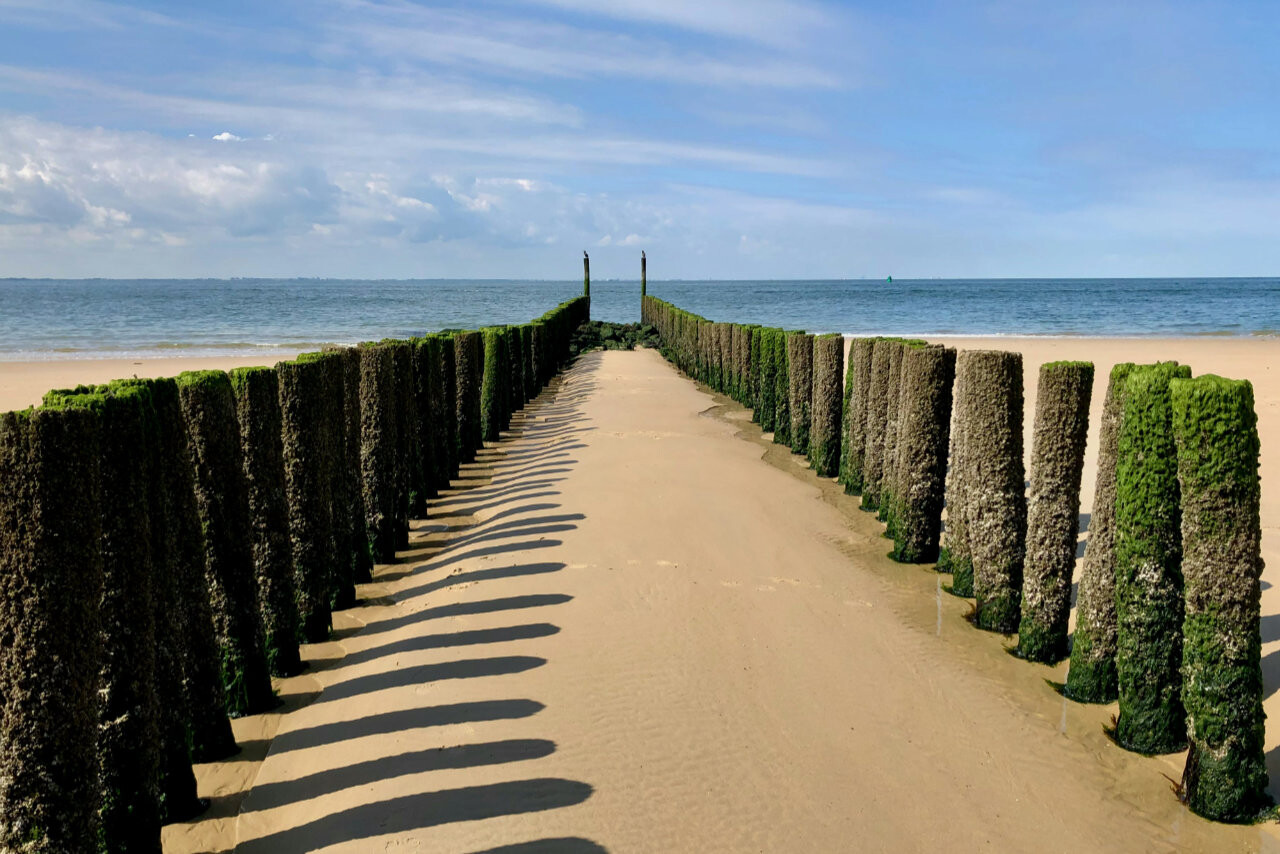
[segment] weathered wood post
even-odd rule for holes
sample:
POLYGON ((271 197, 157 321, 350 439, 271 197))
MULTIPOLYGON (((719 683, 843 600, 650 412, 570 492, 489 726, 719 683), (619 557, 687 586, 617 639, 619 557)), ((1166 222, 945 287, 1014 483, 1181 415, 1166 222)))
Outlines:
POLYGON ((1026 553, 1018 653, 1027 660, 1054 664, 1067 655, 1072 573, 1075 565, 1079 527, 1079 493, 1088 426, 1088 415, 1094 370, 1091 362, 1051 362, 1040 367, 1033 441, 1026 553))
POLYGON ((847 377, 848 422, 842 441, 841 479, 847 495, 860 495, 863 489, 863 471, 865 459, 868 389, 871 378, 874 338, 854 338, 850 344, 847 377))
POLYGON ((953 412, 945 498, 946 514, 945 547, 940 550, 938 571, 952 573, 951 593, 961 597, 971 597, 973 593, 973 564, 967 523, 968 513, 968 476, 967 431, 971 418, 970 374, 973 366, 961 350, 957 355, 956 375, 953 393, 953 412))
POLYGON ((641 258, 641 294, 642 300, 647 294, 647 263, 645 253, 642 249, 641 258))
POLYGON ((586 251, 584 249, 584 262, 583 266, 584 272, 584 282, 583 295, 589 298, 590 296, 590 278, 589 257, 586 251))
POLYGON ((899 418, 896 491, 890 516, 894 521, 892 558, 899 561, 913 563, 934 563, 938 557, 955 367, 956 350, 942 347, 906 347, 901 371, 902 401, 899 418))
POLYGON ((884 459, 884 438, 889 386, 889 365, 892 342, 887 339, 876 339, 873 344, 872 366, 869 380, 865 434, 866 442, 864 451, 863 484, 861 508, 866 511, 876 511, 879 506, 884 459))
POLYGON ((838 332, 816 336, 813 341, 813 378, 810 446, 809 458, 812 466, 818 477, 835 477, 839 472, 843 404, 842 383, 844 356, 844 340, 838 332))
POLYGON ((788 333, 786 340, 786 351, 788 364, 789 390, 789 407, 791 419, 790 436, 792 454, 808 454, 810 440, 813 386, 813 336, 802 331, 788 333))
POLYGON ((1117 665, 1119 709, 1115 738, 1120 745, 1140 753, 1169 753, 1184 748, 1187 740, 1186 716, 1182 702, 1182 632, 1184 615, 1179 487, 1169 385, 1172 379, 1190 377, 1189 368, 1171 362, 1135 369, 1126 380, 1124 412, 1120 430, 1116 480, 1116 561, 1117 665))
POLYGON ((1187 734, 1190 746, 1182 780, 1182 799, 1198 814, 1219 821, 1251 821, 1269 804, 1265 755, 1265 717, 1262 706, 1260 575, 1262 570, 1260 517, 1259 442, 1251 383, 1208 375, 1171 381, 1173 426, 1178 452, 1185 601, 1182 698, 1187 714, 1187 734))
POLYGON ((98 850, 100 829, 98 776, 99 674, 103 663, 100 609, 103 585, 102 522, 99 475, 101 407, 75 406, 0 414, 0 632, 6 643, 0 669, 0 850, 49 853, 98 850))

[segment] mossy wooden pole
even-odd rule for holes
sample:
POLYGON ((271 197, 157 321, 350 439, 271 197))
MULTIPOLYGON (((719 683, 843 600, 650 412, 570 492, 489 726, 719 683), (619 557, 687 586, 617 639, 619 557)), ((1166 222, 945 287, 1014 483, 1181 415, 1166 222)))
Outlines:
POLYGON ((112 394, 135 387, 144 392, 143 421, 145 455, 138 460, 146 478, 151 550, 151 575, 155 638, 155 678, 157 709, 158 753, 158 781, 162 823, 187 819, 201 813, 206 805, 198 797, 192 766, 190 717, 184 682, 185 644, 181 596, 177 562, 179 552, 164 471, 169 462, 163 429, 157 411, 157 397, 163 395, 177 403, 177 389, 174 380, 129 379, 110 383, 106 388, 112 394))
MULTIPOLYGON (((837 482, 845 486, 850 463, 850 443, 848 438, 850 430, 851 410, 851 398, 855 383, 856 365, 851 344, 846 361, 845 376, 843 381, 842 396, 840 434, 840 456, 838 466, 837 482)), ((846 495, 849 492, 846 486, 846 495)))
POLYGON ((361 355, 358 347, 346 347, 338 351, 343 365, 344 451, 343 459, 348 501, 345 520, 339 535, 344 531, 351 563, 350 574, 353 582, 360 583, 371 581, 374 563, 372 550, 367 534, 361 467, 361 399, 360 395, 361 375, 361 355))
MULTIPOLYGON (((474 331, 465 331, 454 334, 455 355, 457 440, 458 458, 461 463, 471 463, 475 458, 476 452, 482 445, 481 390, 481 372, 482 338, 481 333, 474 331)), ((550 358, 547 367, 548 377, 554 374, 559 358, 550 358)))
POLYGON ((946 450, 948 446, 956 356, 955 350, 941 347, 909 348, 904 350, 901 372, 902 398, 898 436, 897 488, 893 499, 894 539, 893 559, 909 563, 935 563, 938 558, 946 467, 946 450))
POLYGON ((787 344, 787 334, 784 330, 776 329, 774 337, 774 353, 773 358, 775 385, 774 443, 786 446, 791 446, 790 369, 787 344))
POLYGON ((1072 642, 1069 668, 1064 693, 1076 702, 1109 703, 1117 698, 1115 576, 1115 527, 1116 467, 1127 377, 1137 367, 1132 363, 1120 363, 1112 368, 1101 417, 1095 490, 1077 600, 1075 633, 1072 642))
MULTIPOLYGON (((156 681, 154 589, 150 521, 150 481, 147 413, 152 407, 148 388, 137 385, 110 390, 104 388, 47 393, 44 404, 50 408, 91 408, 101 413, 100 454, 100 488, 102 576, 100 618, 102 658, 97 711, 101 837, 103 851, 160 852, 161 810, 159 786, 160 734, 156 681)), ((80 627, 65 626, 78 635, 80 627)))
POLYGON ((395 464, 397 499, 396 504, 396 548, 407 548, 409 541, 410 519, 425 515, 425 498, 420 505, 414 486, 420 480, 421 454, 416 428, 417 424, 411 345, 402 339, 387 342, 393 354, 394 402, 393 415, 396 421, 396 453, 395 464))
POLYGON ((504 329, 505 341, 505 350, 509 371, 508 394, 508 404, 504 428, 510 426, 513 415, 523 407, 526 399, 524 391, 524 375, 520 329, 515 326, 509 326, 504 329))
POLYGON ((968 427, 972 420, 972 396, 969 390, 972 384, 970 376, 978 365, 965 357, 965 351, 959 351, 956 361, 956 376, 953 391, 953 411, 945 497, 946 526, 945 531, 945 547, 940 549, 938 571, 952 573, 951 593, 961 597, 971 597, 973 593, 973 566, 968 524, 969 480, 967 443, 968 427))
POLYGON ((789 332, 786 338, 786 351, 788 364, 790 428, 790 447, 794 454, 807 454, 810 440, 812 409, 813 379, 813 336, 803 332, 789 332))
POLYGON ((228 710, 233 716, 264 711, 276 706, 263 640, 262 624, 259 614, 251 548, 248 498, 245 485, 234 394, 228 376, 220 371, 186 372, 177 377, 184 415, 191 439, 198 511, 206 534, 206 574, 216 630, 220 642, 228 710))
MULTIPOLYGON (((437 368, 439 383, 443 391, 440 435, 444 445, 445 475, 441 487, 446 489, 459 472, 457 401, 456 378, 456 350, 452 334, 440 334, 440 356, 437 368)), ((535 357, 538 350, 538 333, 535 325, 534 342, 535 357)))
POLYGON ((978 603, 974 622, 979 628, 1009 634, 1017 631, 1020 615, 1025 548, 1026 506, 1023 455, 1023 382, 1021 354, 1002 351, 964 351, 958 357, 973 363, 967 382, 970 399, 967 448, 968 464, 967 526, 972 551, 974 595, 978 603))
POLYGON ((1072 576, 1075 564, 1079 531, 1079 496, 1094 372, 1091 362, 1053 362, 1040 366, 1031 463, 1026 555, 1018 653, 1027 660, 1055 664, 1067 655, 1072 576))
POLYGON ((902 404, 901 366, 906 345, 901 339, 889 339, 889 364, 885 403, 886 407, 882 448, 883 459, 881 467, 877 512, 878 519, 889 524, 885 535, 892 537, 893 532, 892 510, 897 478, 897 438, 899 413, 902 404))
POLYGON ((534 357, 533 332, 534 326, 530 323, 519 326, 521 349, 522 373, 524 381, 524 399, 526 403, 533 400, 537 396, 539 389, 536 373, 536 363, 534 357))
POLYGON ((1268 804, 1260 628, 1261 531, 1260 526, 1259 442, 1252 384, 1209 375, 1170 382, 1182 509, 1181 530, 1185 600, 1182 698, 1187 714, 1186 730, 1190 748, 1182 777, 1181 796, 1195 813, 1216 821, 1253 821, 1268 804))
POLYGON ((424 518, 427 513, 427 500, 438 496, 435 455, 436 451, 434 406, 433 397, 436 374, 431 363, 431 341, 424 337, 411 340, 415 399, 415 412, 416 420, 414 428, 417 435, 421 462, 418 473, 419 479, 415 489, 418 497, 415 518, 424 518))
POLYGON ((1135 369, 1127 379, 1117 459, 1115 537, 1116 561, 1117 665, 1119 713, 1114 737, 1121 746, 1140 753, 1169 753, 1186 747, 1186 714, 1181 701, 1182 675, 1183 582, 1181 564, 1180 497, 1169 385, 1172 378, 1189 377, 1189 369, 1169 362, 1135 369))
POLYGON ((101 417, 99 409, 76 408, 0 414, 0 633, 6 646, 0 654, 0 850, 41 854, 98 850, 100 832, 97 741, 100 669, 103 663, 100 608, 103 585, 102 520, 99 473, 101 417))
POLYGON ((584 281, 583 296, 590 298, 590 274, 589 257, 586 251, 584 251, 583 268, 584 281))
POLYGON ((360 346, 361 370, 360 382, 361 444, 360 458, 362 491, 364 500, 366 536, 376 563, 394 562, 398 535, 396 502, 398 497, 396 458, 398 444, 396 438, 398 424, 394 409, 395 401, 394 353, 385 343, 360 346))
POLYGON ((484 441, 495 442, 499 440, 505 418, 506 400, 505 382, 508 372, 506 367, 504 354, 505 344, 501 329, 497 327, 487 327, 481 330, 483 338, 484 358, 480 396, 482 437, 484 441))
POLYGON ((647 262, 645 252, 642 250, 641 257, 641 295, 642 301, 647 295, 647 262))
POLYGON ((172 528, 174 548, 171 557, 171 571, 176 579, 181 619, 183 666, 183 692, 187 705, 193 761, 208 762, 226 758, 238 751, 228 717, 219 648, 206 576, 206 544, 195 495, 194 470, 188 433, 176 381, 165 379, 152 383, 153 399, 160 428, 163 460, 161 486, 167 493, 167 524, 172 528))
POLYGON ((865 463, 866 437, 869 388, 871 379, 874 339, 868 338, 854 338, 850 344, 847 377, 850 388, 846 389, 849 412, 847 430, 842 440, 846 454, 842 453, 842 480, 846 494, 861 495, 863 488, 863 471, 865 463))
POLYGON ((842 381, 844 361, 844 339, 839 333, 817 335, 813 340, 813 385, 809 460, 818 477, 835 477, 839 472, 843 404, 842 381))
POLYGON ((316 643, 326 640, 331 626, 332 594, 335 576, 339 570, 330 491, 332 484, 330 455, 335 453, 326 422, 332 415, 331 406, 326 400, 326 370, 319 361, 301 359, 276 365, 282 422, 282 449, 289 514, 290 544, 302 637, 305 642, 316 643))
POLYGON ((237 410, 250 515, 253 560, 267 657, 272 673, 278 676, 292 675, 300 671, 298 604, 289 531, 289 513, 284 474, 281 415, 277 372, 272 367, 237 368, 228 374, 236 394, 237 410))
POLYGON ((775 430, 776 402, 776 392, 775 377, 776 367, 774 339, 775 329, 763 327, 760 331, 760 341, 757 420, 763 432, 771 432, 775 430))
POLYGON ((350 491, 353 486, 347 467, 348 452, 345 384, 346 366, 340 352, 335 349, 327 349, 314 354, 304 354, 298 358, 312 357, 320 361, 324 369, 323 396, 327 410, 337 415, 327 419, 325 442, 330 450, 327 459, 327 474, 331 485, 329 489, 331 522, 330 530, 334 545, 330 595, 332 608, 336 610, 352 607, 356 602, 355 577, 355 557, 347 524, 351 513, 350 491))
POLYGON ((887 339, 876 339, 873 344, 872 366, 868 389, 861 509, 874 512, 879 507, 884 461, 884 438, 889 388, 889 375, 890 353, 895 343, 887 339))

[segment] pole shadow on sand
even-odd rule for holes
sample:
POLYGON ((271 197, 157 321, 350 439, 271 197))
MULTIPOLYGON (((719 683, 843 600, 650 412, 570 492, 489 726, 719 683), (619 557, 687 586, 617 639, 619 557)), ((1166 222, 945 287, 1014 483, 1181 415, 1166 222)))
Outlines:
MULTIPOLYGON (((586 516, 560 506, 558 483, 573 472, 577 436, 590 429, 580 406, 593 390, 595 359, 581 359, 566 380, 557 381, 513 419, 501 442, 489 445, 429 507, 428 519, 414 522, 415 539, 394 564, 375 572, 374 584, 391 585, 391 599, 406 610, 369 623, 358 632, 312 707, 355 703, 364 711, 388 696, 402 700, 417 687, 433 683, 432 704, 370 713, 353 719, 319 722, 279 733, 271 745, 271 757, 299 751, 326 751, 345 741, 404 733, 415 749, 335 767, 304 758, 308 772, 285 780, 270 778, 255 786, 244 802, 241 829, 264 834, 239 843, 238 852, 298 852, 392 834, 410 833, 446 824, 559 809, 585 802, 594 790, 588 783, 533 773, 511 781, 480 785, 431 787, 431 772, 534 762, 556 753, 556 742, 538 737, 498 738, 445 746, 441 737, 431 738, 431 728, 534 719, 546 706, 535 699, 503 698, 502 677, 540 669, 548 660, 538 655, 476 655, 490 643, 534 643, 561 633, 545 609, 572 601, 572 596, 549 589, 512 596, 490 591, 496 581, 526 579, 553 585, 565 563, 537 560, 540 551, 560 545, 586 516), (287 827, 290 806, 404 777, 404 794, 340 808, 287 827), (498 699, 446 704, 449 680, 485 678, 498 699), (511 614, 512 621, 498 627, 440 631, 448 619, 511 614), (450 589, 476 591, 476 600, 432 604, 433 595, 450 589), (447 654, 447 660, 398 664, 400 657, 426 652, 447 654), (475 569, 474 560, 497 557, 500 565, 475 569)), ((578 836, 530 840, 487 850, 494 852, 603 852, 605 847, 578 836)))

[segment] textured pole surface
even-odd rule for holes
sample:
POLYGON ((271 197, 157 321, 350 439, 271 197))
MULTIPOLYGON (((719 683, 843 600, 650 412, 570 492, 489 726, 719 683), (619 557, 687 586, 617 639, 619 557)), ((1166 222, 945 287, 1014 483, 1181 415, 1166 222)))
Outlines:
MULTIPOLYGON (((445 474, 441 488, 448 488, 451 480, 458 475, 460 463, 458 453, 458 434, 456 375, 456 350, 452 335, 440 334, 440 360, 437 368, 439 381, 443 396, 441 413, 442 425, 440 432, 445 446, 443 456, 445 463, 444 468, 445 474)), ((533 331, 534 357, 538 358, 540 342, 540 324, 535 324, 533 331)))
POLYGON ((884 459, 884 438, 889 386, 889 373, 890 353, 895 342, 885 339, 876 339, 873 345, 872 366, 868 387, 861 510, 875 511, 879 505, 884 459))
POLYGON ((774 336, 776 331, 773 327, 760 329, 757 416, 757 420, 763 432, 771 432, 775 429, 776 401, 774 345, 774 336))
POLYGON ((286 676, 300 672, 298 607, 289 530, 289 514, 283 462, 282 428, 277 373, 273 368, 254 367, 234 369, 229 374, 236 397, 252 536, 252 551, 267 658, 273 675, 286 676))
POLYGON ((791 446, 790 380, 787 347, 787 333, 779 328, 775 331, 773 343, 773 369, 775 381, 774 398, 775 404, 773 443, 791 446))
POLYGON ((1197 814, 1220 821, 1251 821, 1268 805, 1260 625, 1261 530, 1260 525, 1259 443, 1252 387, 1247 381, 1233 381, 1210 375, 1171 382, 1173 427, 1177 445, 1182 514, 1181 523, 1185 601, 1182 698, 1186 708, 1189 751, 1182 780, 1182 798, 1197 814))
POLYGON ((85 407, 102 413, 99 452, 102 566, 103 570, 100 608, 101 666, 97 712, 101 837, 104 850, 160 852, 161 809, 159 788, 160 734, 156 683, 154 592, 149 502, 150 476, 147 418, 152 408, 150 390, 141 385, 48 392, 44 403, 51 408, 85 407))
POLYGON ((642 251, 641 260, 641 294, 642 300, 647 294, 647 262, 644 251, 642 251))
POLYGON ((191 439, 198 511, 206 534, 206 574, 215 626, 222 652, 222 669, 229 713, 234 716, 267 710, 275 706, 258 611, 251 549, 248 502, 244 479, 234 395, 229 378, 221 371, 185 372, 178 377, 182 408, 191 439))
POLYGON ((1181 557, 1180 499, 1169 387, 1171 378, 1189 376, 1189 369, 1169 362, 1135 369, 1127 378, 1117 460, 1115 533, 1117 640, 1117 666, 1119 709, 1115 738, 1120 745, 1140 753, 1168 753, 1186 746, 1185 712, 1181 700, 1182 633, 1184 608, 1181 557))
POLYGON ((329 483, 330 528, 333 544, 330 596, 332 609, 351 608, 356 602, 355 579, 355 555, 347 525, 351 510, 350 490, 353 486, 347 467, 348 449, 346 430, 347 424, 345 385, 346 366, 340 351, 332 348, 314 353, 300 354, 299 360, 311 358, 321 363, 324 372, 323 399, 328 415, 325 425, 325 442, 330 451, 326 458, 329 483))
POLYGON ((194 471, 189 440, 177 382, 167 379, 153 381, 153 400, 160 426, 163 460, 162 487, 167 493, 168 525, 172 528, 174 547, 171 557, 171 571, 175 577, 180 605, 183 658, 183 687, 192 742, 192 759, 197 762, 209 762, 232 755, 238 750, 228 717, 218 643, 206 577, 206 546, 195 494, 194 471))
POLYGON ((507 399, 506 381, 509 375, 505 351, 505 339, 502 329, 497 327, 487 327, 481 330, 483 338, 484 362, 481 383, 481 420, 483 441, 498 442, 506 419, 507 399))
POLYGON ((158 410, 158 398, 164 397, 171 406, 180 408, 176 383, 171 379, 129 379, 116 381, 106 386, 108 394, 135 387, 142 391, 147 401, 143 408, 143 446, 146 452, 138 461, 147 484, 148 519, 151 536, 152 596, 155 638, 155 673, 158 743, 158 781, 162 822, 179 821, 199 814, 204 806, 197 796, 197 787, 192 767, 190 715, 184 680, 186 661, 179 560, 180 553, 170 493, 165 484, 165 469, 172 461, 158 410))
POLYGON ((953 392, 953 412, 945 498, 946 521, 945 546, 940 552, 938 570, 952 573, 951 593, 958 596, 970 598, 973 594, 973 564, 967 520, 969 495, 968 478, 967 429, 971 419, 970 375, 974 367, 961 350, 957 355, 956 376, 953 392))
POLYGON ((409 519, 414 516, 416 497, 413 486, 420 479, 421 455, 416 428, 417 423, 412 362, 412 348, 409 342, 397 339, 386 342, 393 354, 394 406, 392 412, 395 422, 396 457, 395 464, 397 497, 396 504, 396 548, 406 548, 409 541, 409 519))
POLYGON ((1026 500, 1023 460, 1023 386, 1021 354, 1001 351, 964 351, 959 358, 973 364, 966 382, 969 399, 967 434, 968 480, 966 521, 972 553, 974 595, 977 601, 976 622, 977 627, 1006 634, 1018 630, 1025 547, 1026 500))
MULTIPOLYGON (((463 331, 454 334, 456 416, 457 422, 456 443, 459 463, 470 463, 475 459, 476 451, 482 446, 481 415, 481 333, 474 331, 463 331)), ((554 373, 557 360, 552 359, 546 367, 549 377, 554 373)))
POLYGON ((790 427, 790 446, 793 453, 807 454, 810 441, 813 386, 813 336, 803 332, 789 332, 786 338, 786 350, 788 363, 790 427))
POLYGON ((1109 703, 1117 698, 1116 651, 1115 559, 1114 537, 1115 531, 1116 465, 1127 377, 1137 367, 1132 363, 1119 363, 1112 368, 1101 417, 1095 490, 1077 600, 1075 633, 1072 642, 1070 663, 1064 694, 1078 702, 1109 703))
POLYGON ((418 480, 413 486, 417 497, 414 512, 414 518, 424 518, 427 514, 427 500, 438 496, 435 459, 436 447, 434 432, 435 422, 433 415, 433 388, 436 376, 431 361, 431 346, 428 338, 413 338, 411 343, 414 395, 415 432, 419 449, 420 465, 416 473, 418 480))
POLYGON ((895 543, 892 556, 896 560, 913 563, 933 563, 938 559, 951 413, 956 350, 939 347, 908 347, 904 351, 901 379, 903 403, 898 434, 897 487, 892 513, 895 543))
POLYGON ((889 361, 885 403, 886 408, 882 444, 883 460, 881 466, 879 494, 877 504, 878 518, 887 523, 886 535, 892 537, 893 527, 892 511, 897 477, 897 438, 899 414, 902 404, 901 368, 906 345, 901 339, 889 339, 888 357, 889 361))
POLYGON ((1075 565, 1079 530, 1079 492, 1088 428, 1088 418, 1094 371, 1091 362, 1053 362, 1042 365, 1039 373, 1028 505, 1027 545, 1018 651, 1021 656, 1035 662, 1056 663, 1067 655, 1072 576, 1075 565))
POLYGON ((397 420, 394 415, 394 355, 390 348, 379 343, 360 347, 361 368, 360 383, 361 444, 360 457, 361 482, 366 518, 367 537, 376 562, 387 563, 394 561, 397 541, 396 512, 397 491, 396 448, 397 420))
POLYGON ((848 420, 845 434, 842 440, 846 453, 842 452, 842 480, 846 494, 860 495, 863 489, 863 471, 865 460, 868 398, 875 338, 854 338, 850 344, 847 377, 848 420))
POLYGON ((327 639, 331 623, 332 592, 337 571, 336 541, 330 491, 332 456, 338 450, 331 445, 332 433, 327 429, 326 420, 334 415, 326 398, 326 369, 320 362, 300 359, 276 365, 282 423, 282 449, 289 514, 290 544, 302 637, 306 642, 317 643, 327 639))
POLYGON ((507 414, 503 428, 510 426, 512 415, 521 409, 526 399, 524 392, 524 376, 520 329, 515 326, 509 326, 504 329, 505 343, 505 352, 509 369, 508 396, 507 414))
POLYGON ((0 850, 44 854, 97 850, 99 838, 98 690, 102 653, 99 610, 103 581, 99 463, 100 407, 0 413, 0 633, 6 645, 0 655, 0 850))
POLYGON ((844 355, 844 340, 840 334, 817 335, 813 340, 813 367, 810 445, 810 463, 819 477, 835 477, 839 472, 841 448, 841 433, 844 396, 842 386, 844 355))
POLYGON ((539 388, 537 380, 533 346, 533 324, 527 323, 519 327, 520 335, 522 367, 524 382, 524 402, 532 401, 537 395, 539 388))
POLYGON ((344 526, 350 561, 350 576, 354 582, 366 582, 370 580, 374 562, 371 546, 367 534, 360 458, 361 450, 361 400, 360 395, 361 373, 361 355, 358 347, 346 347, 339 350, 343 368, 344 450, 342 461, 344 468, 348 501, 344 526))

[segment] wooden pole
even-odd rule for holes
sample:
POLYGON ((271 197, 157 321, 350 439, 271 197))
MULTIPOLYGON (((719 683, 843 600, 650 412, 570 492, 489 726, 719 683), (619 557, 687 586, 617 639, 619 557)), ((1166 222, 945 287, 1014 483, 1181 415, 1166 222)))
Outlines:
POLYGON ((643 299, 647 294, 647 263, 645 253, 642 249, 641 262, 641 295, 643 299))
POLYGON ((586 251, 584 251, 584 290, 583 295, 589 297, 590 295, 590 278, 589 257, 586 251))

